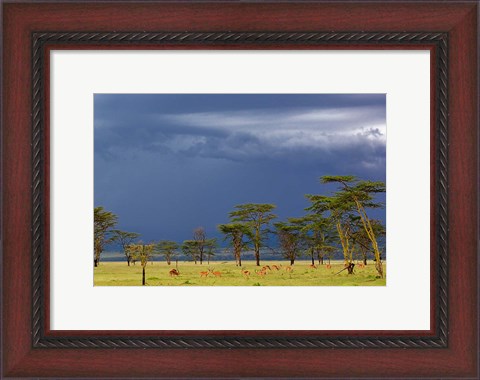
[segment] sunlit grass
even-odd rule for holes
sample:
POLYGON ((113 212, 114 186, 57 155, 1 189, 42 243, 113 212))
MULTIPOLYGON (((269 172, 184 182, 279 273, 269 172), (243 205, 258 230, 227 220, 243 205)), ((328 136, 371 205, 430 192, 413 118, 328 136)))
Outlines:
MULTIPOLYGON (((257 267, 254 261, 244 261, 242 268, 236 266, 234 260, 225 262, 213 262, 201 265, 190 262, 178 262, 178 268, 180 275, 176 277, 171 277, 168 272, 175 267, 174 263, 169 266, 164 262, 156 262, 148 263, 146 270, 146 282, 148 286, 382 286, 386 285, 386 279, 378 278, 374 263, 370 262, 363 268, 357 265, 355 269, 355 274, 349 276, 346 270, 340 272, 343 268, 343 262, 339 261, 332 262, 331 269, 324 265, 320 265, 315 269, 309 267, 311 261, 296 261, 291 272, 286 271, 288 263, 284 261, 263 261, 261 266, 257 267), (268 270, 264 277, 256 273, 265 265, 274 265, 281 266, 279 270, 268 270), (210 268, 221 273, 220 278, 210 274, 206 277, 201 277, 199 272, 206 271, 210 268), (249 276, 244 276, 240 270, 246 270, 250 272, 249 276)), ((127 266, 126 262, 101 262, 99 267, 94 268, 94 286, 141 286, 142 276, 142 268, 140 264, 127 266)), ((386 263, 384 263, 384 273, 386 273, 386 263)))

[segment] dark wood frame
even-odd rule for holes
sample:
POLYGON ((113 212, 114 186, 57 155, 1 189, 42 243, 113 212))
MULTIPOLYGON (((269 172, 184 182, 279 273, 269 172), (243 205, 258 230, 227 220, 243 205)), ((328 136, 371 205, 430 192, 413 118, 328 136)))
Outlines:
POLYGON ((363 3, 234 4, 224 3, 73 3, 4 3, 4 41, 2 145, 2 196, 3 268, 2 321, 3 375, 10 377, 56 377, 60 376, 125 377, 247 376, 360 377, 385 376, 474 377, 478 374, 477 305, 477 193, 478 177, 477 50, 476 39, 478 6, 476 2, 390 3, 385 4, 363 3), (432 53, 432 136, 432 223, 432 326, 430 331, 340 331, 323 334, 317 331, 196 332, 149 331, 94 332, 52 331, 48 327, 49 176, 48 51, 54 48, 151 49, 196 49, 285 49, 430 49, 432 53))

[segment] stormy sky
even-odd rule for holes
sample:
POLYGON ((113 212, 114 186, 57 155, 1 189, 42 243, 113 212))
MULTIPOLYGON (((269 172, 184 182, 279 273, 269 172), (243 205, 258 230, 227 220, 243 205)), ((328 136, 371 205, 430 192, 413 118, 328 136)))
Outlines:
MULTIPOLYGON (((304 215, 304 208, 309 206, 304 194, 328 193, 332 188, 318 182, 321 175, 355 175, 363 179, 386 180, 386 100, 383 94, 117 94, 94 94, 94 188, 95 206, 102 206, 118 215, 120 229, 141 233, 143 242, 167 239, 179 242, 192 237, 192 229, 203 225, 209 237, 221 237, 215 228, 218 224, 228 222, 228 214, 235 205, 245 203, 273 203, 277 205, 276 214, 282 219, 304 215)), ((385 220, 385 210, 376 210, 371 216, 385 220)))

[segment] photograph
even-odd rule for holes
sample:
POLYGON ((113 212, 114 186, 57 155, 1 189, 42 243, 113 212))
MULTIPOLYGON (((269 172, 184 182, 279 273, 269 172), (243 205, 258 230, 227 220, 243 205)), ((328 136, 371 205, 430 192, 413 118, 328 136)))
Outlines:
POLYGON ((479 379, 478 300, 479 186, 478 1, 297 1, 279 2, 221 1, 35 1, 2 1, 2 161, 0 193, 2 244, 1 378, 166 379, 210 378, 247 379, 307 378, 316 379, 479 379))
POLYGON ((386 94, 217 94, 132 94, 94 93, 94 211, 93 264, 94 286, 387 286, 386 164, 386 94))

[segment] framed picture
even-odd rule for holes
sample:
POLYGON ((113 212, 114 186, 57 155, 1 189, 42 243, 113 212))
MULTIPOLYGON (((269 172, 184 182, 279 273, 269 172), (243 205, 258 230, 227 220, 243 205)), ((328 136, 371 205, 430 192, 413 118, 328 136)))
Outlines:
POLYGON ((478 377, 477 251, 478 129, 477 3, 418 2, 414 3, 174 3, 4 3, 2 162, 3 302, 2 325, 3 377, 451 377, 478 377))

